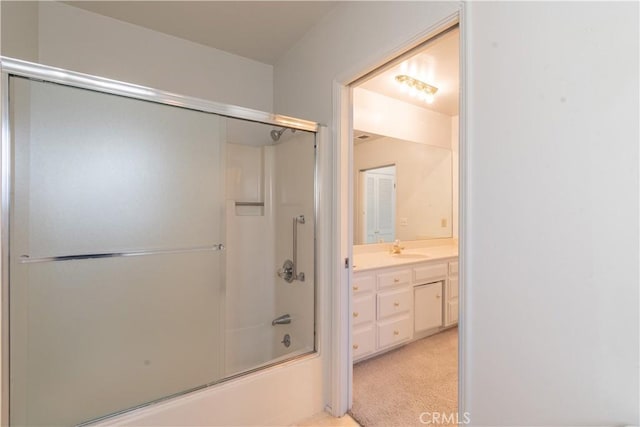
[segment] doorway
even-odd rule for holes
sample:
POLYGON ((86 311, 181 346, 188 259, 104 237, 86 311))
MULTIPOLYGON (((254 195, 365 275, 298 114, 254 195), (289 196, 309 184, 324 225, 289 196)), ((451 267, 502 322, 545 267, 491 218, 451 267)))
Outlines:
MULTIPOLYGON (((448 27, 414 48, 350 84, 353 118, 351 139, 355 141, 363 134, 376 135, 367 143, 355 142, 349 151, 352 185, 351 251, 353 255, 350 302, 351 314, 350 342, 352 355, 350 369, 351 415, 365 425, 417 425, 427 423, 453 424, 458 422, 459 344, 457 329, 459 313, 458 267, 459 167, 460 32, 457 23, 448 27), (394 164, 394 197, 392 203, 394 218, 388 233, 393 240, 376 239, 375 207, 367 202, 375 199, 375 178, 369 178, 365 172, 379 168, 361 168, 362 157, 375 158, 378 164, 394 164), (393 371, 405 381, 395 381, 387 376, 393 371), (444 420, 426 419, 437 413, 444 420), (395 371, 402 364, 407 369, 395 371), (388 244, 397 239, 401 244, 388 244)), ((386 210, 392 209, 388 198, 386 210)))

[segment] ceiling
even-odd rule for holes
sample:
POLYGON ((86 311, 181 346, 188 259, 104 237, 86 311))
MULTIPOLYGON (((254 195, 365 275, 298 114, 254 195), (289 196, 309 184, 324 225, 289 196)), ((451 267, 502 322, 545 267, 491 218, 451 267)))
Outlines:
MULTIPOLYGON (((228 52, 268 64, 273 65, 312 27, 336 5, 338 1, 213 1, 65 1, 64 3, 89 11, 228 52)), ((359 87, 431 110, 452 116, 458 114, 459 78, 459 30, 455 29, 430 42, 419 53, 380 73, 363 83, 359 87), (434 101, 431 105, 400 91, 394 78, 399 74, 406 74, 439 88, 434 101)))
POLYGON ((188 40, 258 61, 272 65, 304 35, 307 31, 336 5, 336 1, 65 1, 66 4, 133 24, 188 40))
POLYGON ((394 98, 431 110, 452 116, 458 114, 459 82, 459 30, 455 29, 443 35, 429 44, 417 54, 382 72, 359 86, 361 88, 394 98), (438 88, 433 104, 428 104, 400 90, 400 86, 395 80, 395 75, 406 74, 438 88))

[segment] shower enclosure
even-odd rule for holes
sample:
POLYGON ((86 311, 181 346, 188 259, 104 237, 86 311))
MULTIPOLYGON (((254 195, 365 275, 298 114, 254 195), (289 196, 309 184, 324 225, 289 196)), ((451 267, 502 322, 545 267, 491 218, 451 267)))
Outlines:
POLYGON ((83 424, 195 390, 315 351, 315 144, 318 127, 315 123, 189 98, 128 84, 4 58, 2 62, 3 106, 2 184, 3 386, 10 396, 4 425, 63 426, 83 424))

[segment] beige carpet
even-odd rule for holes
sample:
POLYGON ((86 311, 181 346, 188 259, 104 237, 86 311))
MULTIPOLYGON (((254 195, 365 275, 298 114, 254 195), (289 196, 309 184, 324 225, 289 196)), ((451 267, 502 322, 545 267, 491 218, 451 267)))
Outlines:
MULTIPOLYGON (((455 328, 414 342, 396 350, 354 365, 353 372, 353 406, 351 412, 352 417, 364 427, 425 426, 419 421, 422 412, 453 414, 457 412, 457 385, 458 381, 457 364, 458 330, 455 328)), ((434 415, 423 415, 424 422, 434 415)), ((455 425, 443 423, 432 423, 440 425, 455 425)))

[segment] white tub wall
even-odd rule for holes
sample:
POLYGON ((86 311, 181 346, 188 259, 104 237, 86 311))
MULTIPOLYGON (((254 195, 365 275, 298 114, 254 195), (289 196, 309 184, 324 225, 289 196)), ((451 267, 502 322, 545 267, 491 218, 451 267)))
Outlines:
POLYGON ((317 386, 322 382, 321 359, 316 357, 300 362, 289 363, 223 384, 212 389, 199 391, 123 415, 116 420, 109 420, 95 425, 95 427, 108 427, 112 426, 129 427, 211 426, 287 426, 317 413, 323 404, 322 390, 317 386))
POLYGON ((275 288, 277 316, 289 313, 292 317, 292 324, 275 326, 274 346, 278 357, 296 350, 306 348, 312 351, 314 343, 314 178, 314 134, 300 131, 292 134, 288 130, 277 145, 273 146, 274 156, 274 203, 276 236, 275 247, 276 258, 279 266, 286 259, 292 259, 292 250, 293 218, 301 215, 305 215, 305 223, 297 225, 298 272, 305 272, 305 282, 295 280, 289 283, 277 277, 275 288), (285 333, 290 333, 292 343, 288 349, 281 342, 285 333))
MULTIPOLYGON (((229 375, 253 368, 273 358, 272 331, 271 321, 275 311, 273 244, 273 233, 270 233, 270 207, 267 201, 264 207, 236 207, 236 202, 265 202, 265 178, 264 151, 263 147, 230 143, 226 145, 227 168, 226 175, 227 222, 226 253, 225 345, 225 375, 229 375)), ((265 135, 269 131, 265 125, 265 135)))

